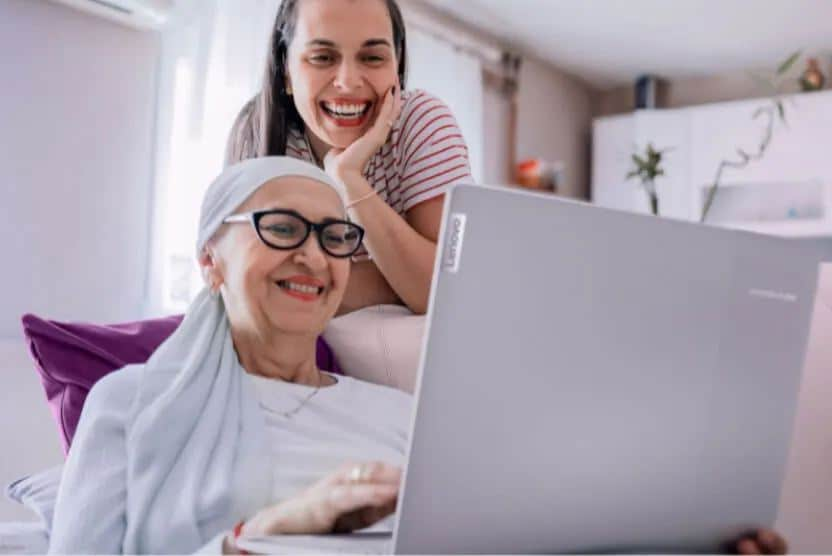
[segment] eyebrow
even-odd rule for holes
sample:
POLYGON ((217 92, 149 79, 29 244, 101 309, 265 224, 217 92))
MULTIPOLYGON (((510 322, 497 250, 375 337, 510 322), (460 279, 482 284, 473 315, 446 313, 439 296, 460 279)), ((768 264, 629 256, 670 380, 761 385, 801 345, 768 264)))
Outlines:
MULTIPOLYGON (((386 46, 392 48, 390 41, 384 38, 373 38, 365 41, 362 45, 363 47, 386 46)), ((307 42, 307 46, 315 46, 332 48, 336 48, 337 46, 335 42, 327 39, 313 39, 307 42)))

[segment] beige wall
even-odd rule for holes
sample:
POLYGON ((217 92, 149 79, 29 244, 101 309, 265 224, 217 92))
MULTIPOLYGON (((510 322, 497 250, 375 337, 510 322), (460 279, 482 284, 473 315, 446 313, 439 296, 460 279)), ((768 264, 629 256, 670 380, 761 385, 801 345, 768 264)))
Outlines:
MULTIPOLYGON (((766 92, 743 70, 720 75, 672 80, 667 82, 661 107, 666 108, 675 108, 708 103, 737 100, 765 96, 766 92)), ((612 89, 599 94, 594 105, 595 116, 618 114, 632 111, 634 107, 634 86, 627 86, 612 89)), ((785 92, 795 92, 800 89, 794 80, 786 87, 785 92)))
POLYGON ((517 159, 537 157, 550 161, 563 161, 565 165, 565 180, 560 193, 573 197, 587 198, 589 190, 590 134, 595 96, 595 91, 580 80, 532 57, 526 56, 521 69, 518 104, 517 159))
MULTIPOLYGON (((560 193, 575 197, 587 197, 589 189, 590 132, 596 91, 578 79, 528 54, 504 44, 498 39, 437 10, 422 0, 399 0, 406 20, 436 23, 432 30, 438 35, 452 35, 445 39, 474 49, 479 45, 492 52, 507 49, 520 54, 523 59, 519 83, 516 153, 516 160, 537 157, 550 161, 561 161, 565 163, 565 182, 560 193)), ((505 183, 508 178, 509 113, 507 99, 495 91, 486 88, 484 96, 484 126, 483 149, 485 165, 484 180, 491 183, 505 183)))
POLYGON ((496 86, 485 84, 483 98, 483 180, 490 184, 509 184, 511 179, 510 164, 510 144, 508 131, 510 126, 510 104, 505 96, 496 86))

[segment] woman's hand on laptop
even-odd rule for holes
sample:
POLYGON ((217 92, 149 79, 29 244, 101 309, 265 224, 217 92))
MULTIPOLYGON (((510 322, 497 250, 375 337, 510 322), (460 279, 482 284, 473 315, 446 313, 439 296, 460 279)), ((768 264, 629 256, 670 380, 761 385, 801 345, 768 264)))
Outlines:
POLYGON ((749 555, 786 554, 788 549, 786 540, 777 533, 771 530, 761 529, 750 534, 740 539, 736 544, 735 549, 737 553, 749 555))
POLYGON ((242 529, 243 535, 306 534, 323 534, 335 532, 349 532, 367 527, 394 513, 401 479, 401 468, 382 462, 369 462, 345 465, 297 495, 273 506, 263 509, 245 523, 242 529))

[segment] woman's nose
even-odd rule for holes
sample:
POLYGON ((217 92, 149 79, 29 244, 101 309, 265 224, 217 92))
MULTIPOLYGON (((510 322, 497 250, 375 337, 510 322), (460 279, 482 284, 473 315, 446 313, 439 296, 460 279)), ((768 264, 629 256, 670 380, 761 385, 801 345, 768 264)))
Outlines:
POLYGON ((351 60, 345 59, 340 64, 337 70, 334 84, 337 88, 351 91, 360 88, 363 83, 363 79, 360 68, 351 60))
POLYGON ((313 231, 302 245, 298 247, 295 253, 295 261, 300 264, 304 265, 313 271, 320 271, 326 268, 327 264, 327 256, 320 246, 317 233, 313 231))

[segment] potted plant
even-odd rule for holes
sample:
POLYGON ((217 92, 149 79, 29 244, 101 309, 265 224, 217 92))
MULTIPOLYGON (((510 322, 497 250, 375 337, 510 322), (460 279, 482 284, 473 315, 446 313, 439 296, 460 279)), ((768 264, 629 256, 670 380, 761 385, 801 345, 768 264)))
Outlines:
POLYGON ((664 175, 664 171, 661 167, 663 155, 671 149, 656 150, 652 144, 649 142, 643 155, 634 152, 631 156, 634 167, 626 176, 627 181, 637 177, 648 196, 650 203, 651 212, 654 216, 659 214, 659 202, 655 182, 658 176, 664 175))
POLYGON ((752 119, 763 117, 766 123, 757 150, 753 152, 748 152, 740 148, 736 149, 735 157, 723 159, 718 166, 714 180, 709 187, 699 221, 704 223, 712 206, 721 183, 724 171, 729 168, 734 169, 740 169, 746 167, 749 163, 762 159, 768 149, 774 133, 775 123, 778 118, 783 125, 787 125, 786 112, 783 100, 783 88, 787 81, 786 75, 800 57, 803 51, 796 51, 783 61, 771 75, 763 76, 755 74, 750 74, 769 95, 766 103, 755 110, 752 115, 752 119))

